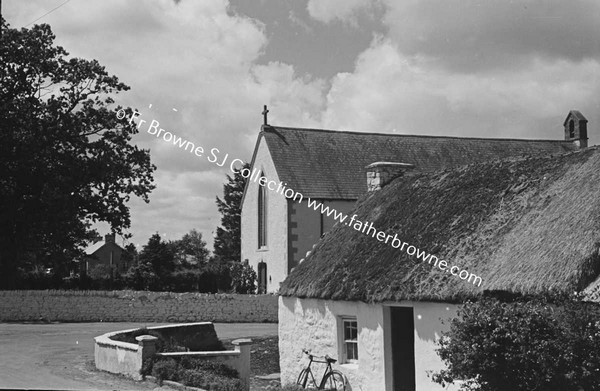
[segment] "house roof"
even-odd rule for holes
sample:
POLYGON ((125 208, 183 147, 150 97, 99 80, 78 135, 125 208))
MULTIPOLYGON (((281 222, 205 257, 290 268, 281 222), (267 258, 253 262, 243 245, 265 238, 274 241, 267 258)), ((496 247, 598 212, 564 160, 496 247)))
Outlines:
POLYGON ((122 250, 125 250, 115 242, 106 242, 101 240, 97 242, 90 245, 84 249, 85 254, 88 255, 92 255, 101 248, 106 245, 111 245, 111 244, 117 247, 122 250))
POLYGON ((359 201, 354 212, 359 220, 371 222, 377 228, 402 240, 481 277, 483 281, 481 287, 462 280, 385 243, 343 224, 338 224, 318 243, 309 256, 292 271, 280 288, 280 295, 312 298, 374 302, 410 300, 445 301, 457 302, 480 295, 485 290, 497 290, 525 294, 580 291, 584 289, 596 300, 600 297, 600 163, 600 151, 596 147, 557 156, 514 159, 477 164, 438 172, 398 178, 379 191, 366 194, 359 201))
POLYGON ((580 111, 576 110, 571 110, 568 114, 563 123, 563 126, 565 126, 570 117, 572 117, 577 120, 579 121, 583 121, 587 122, 587 120, 580 111))
POLYGON ((92 244, 87 247, 86 247, 84 251, 86 255, 91 255, 93 254, 102 247, 104 246, 105 242, 103 241, 99 241, 97 242, 92 244))
POLYGON ((414 164, 416 172, 430 172, 450 167, 455 167, 471 163, 524 155, 556 154, 577 150, 577 146, 571 142, 559 140, 539 140, 472 138, 437 136, 424 136, 354 132, 266 126, 260 134, 257 144, 264 138, 273 160, 280 180, 287 183, 287 187, 291 188, 307 197, 327 199, 357 199, 366 192, 365 167, 373 162, 386 161, 414 164))

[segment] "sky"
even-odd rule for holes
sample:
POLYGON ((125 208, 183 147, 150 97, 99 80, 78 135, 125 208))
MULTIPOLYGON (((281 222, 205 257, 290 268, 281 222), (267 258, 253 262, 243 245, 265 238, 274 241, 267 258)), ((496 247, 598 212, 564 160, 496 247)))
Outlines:
MULTIPOLYGON (((137 108, 142 119, 159 121, 161 127, 206 149, 218 148, 220 157, 250 161, 263 118, 263 104, 269 107, 268 121, 272 125, 383 133, 539 139, 563 139, 562 124, 569 110, 578 109, 587 117, 590 145, 600 144, 600 3, 596 0, 478 0, 156 0, 152 1, 90 0, 3 0, 1 12, 13 28, 31 27, 30 22, 51 24, 57 42, 73 56, 97 60, 132 89, 116 96, 116 104, 137 108)), ((150 204, 134 199, 130 202, 132 243, 142 247, 156 231, 169 241, 178 239, 193 228, 201 232, 211 248, 220 217, 215 202, 231 172, 227 164, 221 167, 153 136, 142 126, 133 141, 149 151, 157 170, 154 175, 157 187, 150 195, 150 204)), ((108 226, 99 225, 100 234, 108 233, 108 226)))

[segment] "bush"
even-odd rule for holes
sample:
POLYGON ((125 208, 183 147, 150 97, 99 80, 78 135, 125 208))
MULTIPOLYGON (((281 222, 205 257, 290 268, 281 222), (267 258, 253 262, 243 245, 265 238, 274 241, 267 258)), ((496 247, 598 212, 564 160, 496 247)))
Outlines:
POLYGON ((302 387, 298 385, 293 384, 289 384, 281 388, 281 391, 303 391, 306 390, 302 387))
POLYGON ((244 391, 243 382, 238 377, 238 372, 222 363, 206 361, 204 360, 184 357, 178 362, 171 358, 165 359, 159 358, 152 363, 144 363, 143 374, 150 373, 157 378, 160 384, 165 380, 181 381, 184 385, 201 388, 210 391, 244 391))
POLYGON ((188 357, 183 357, 180 362, 181 367, 185 369, 190 369, 210 372, 216 375, 221 376, 232 378, 238 378, 239 376, 238 372, 234 369, 229 367, 223 363, 215 362, 194 358, 188 357))
POLYGON ((189 386, 201 388, 211 391, 244 391, 243 385, 240 379, 223 376, 216 374, 206 370, 196 369, 182 369, 180 374, 182 382, 186 385, 189 386))
POLYGON ((463 380, 462 390, 499 391, 504 390, 522 391, 537 390, 600 390, 600 324, 597 305, 562 298, 551 301, 544 299, 525 300, 521 299, 514 302, 505 302, 491 297, 477 302, 468 302, 458 312, 459 317, 451 321, 450 329, 438 342, 438 353, 448 368, 432 375, 433 381, 443 385, 452 383, 457 380, 463 380))
POLYGON ((257 277, 256 273, 248 263, 236 262, 230 265, 231 283, 231 288, 233 293, 246 294, 251 294, 255 293, 256 289, 256 283, 257 277))
POLYGON ((179 367, 176 361, 172 359, 157 360, 152 366, 151 372, 152 376, 156 377, 160 385, 165 380, 179 381, 179 367))
POLYGON ((160 284, 159 278, 150 265, 142 263, 139 263, 132 266, 123 277, 124 285, 135 290, 159 290, 160 284))

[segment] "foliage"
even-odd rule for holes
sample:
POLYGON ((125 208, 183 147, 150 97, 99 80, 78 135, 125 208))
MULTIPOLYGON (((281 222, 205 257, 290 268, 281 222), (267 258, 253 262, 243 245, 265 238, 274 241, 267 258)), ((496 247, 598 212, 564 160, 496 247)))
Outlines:
POLYGON ((147 244, 143 248, 139 255, 139 263, 151 266, 153 271, 160 280, 165 281, 175 269, 175 252, 173 247, 167 242, 163 241, 158 233, 154 233, 150 238, 147 244))
POLYGON ((231 283, 231 288, 232 292, 236 293, 245 294, 250 294, 255 293, 256 289, 256 284, 257 276, 255 271, 250 267, 248 263, 243 263, 235 262, 230 265, 231 283))
POLYGON ((138 256, 138 262, 130 267, 124 277, 125 285, 137 290, 151 290, 155 291, 164 290, 168 290, 168 285, 172 274, 175 269, 174 249, 170 243, 162 241, 161 236, 157 233, 151 236, 151 237, 138 256))
POLYGON ((250 168, 249 164, 245 163, 242 168, 237 171, 233 177, 227 175, 228 182, 224 184, 223 189, 224 196, 222 201, 218 196, 216 199, 218 209, 221 214, 221 227, 218 227, 214 242, 214 256, 223 261, 240 261, 241 257, 241 203, 246 180, 241 174, 241 170, 245 168, 250 168))
POLYGON ((443 385, 463 380, 462 389, 488 391, 515 390, 591 390, 600 389, 600 326, 598 306, 564 298, 550 300, 538 298, 527 300, 523 298, 510 302, 488 297, 476 302, 468 302, 459 310, 458 317, 451 321, 450 329, 438 342, 439 346, 438 353, 448 368, 433 375, 433 380, 443 385))
POLYGON ((125 246, 124 251, 121 256, 122 258, 122 262, 123 262, 128 265, 134 265, 138 260, 139 255, 136 246, 132 243, 130 243, 125 246))
POLYGON ((209 251, 206 247, 206 243, 203 239, 201 233, 194 229, 193 229, 188 233, 187 233, 179 240, 172 242, 175 254, 175 261, 178 267, 191 269, 195 268, 199 268, 203 266, 207 263, 209 255, 209 251))
POLYGON ((169 358, 170 359, 160 360, 153 364, 151 372, 152 376, 156 377, 161 385, 163 380, 179 381, 179 373, 178 366, 177 362, 173 359, 169 358))
POLYGON ((193 229, 181 239, 168 242, 161 239, 160 235, 154 234, 139 254, 132 244, 125 247, 127 251, 123 252, 124 262, 131 265, 125 274, 121 275, 108 265, 100 263, 92 266, 89 273, 62 278, 60 273, 48 272, 48 268, 38 266, 29 271, 22 271, 19 288, 24 289, 96 289, 109 290, 125 288, 139 290, 214 293, 220 292, 253 293, 255 289, 256 274, 248 265, 238 262, 225 262, 218 258, 208 259, 208 251, 200 233, 193 229))
MULTIPOLYGON (((2 19, 0 42, 0 288, 15 287, 19 267, 29 270, 38 265, 49 267, 61 278, 68 274, 68 263, 79 254, 86 241, 98 236, 91 224, 102 221, 108 223, 117 234, 130 226, 129 208, 125 205, 134 195, 148 202, 148 195, 154 187, 152 174, 156 167, 151 164, 149 152, 131 144, 132 136, 138 132, 134 124, 129 124, 127 118, 118 119, 116 115, 113 96, 129 89, 95 60, 67 58, 68 54, 62 47, 53 45, 55 37, 49 25, 36 25, 30 29, 13 29, 2 19)), ((130 115, 132 110, 128 108, 124 111, 130 115)))
POLYGON ((104 264, 95 264, 91 269, 88 274, 90 278, 95 279, 104 279, 111 278, 112 276, 112 272, 113 272, 110 265, 104 264))
POLYGON ((306 390, 302 387, 298 385, 293 384, 289 384, 284 386, 281 388, 281 391, 303 391, 306 390))
POLYGON ((210 391, 243 391, 244 389, 237 371, 228 367, 222 363, 212 362, 200 359, 184 357, 178 361, 171 358, 165 359, 159 358, 152 363, 144 363, 144 374, 150 373, 154 376, 161 382, 165 380, 170 380, 182 382, 186 386, 198 387, 210 391))
POLYGON ((151 264, 139 262, 131 267, 123 277, 126 286, 136 290, 158 290, 160 286, 159 278, 153 269, 151 264))

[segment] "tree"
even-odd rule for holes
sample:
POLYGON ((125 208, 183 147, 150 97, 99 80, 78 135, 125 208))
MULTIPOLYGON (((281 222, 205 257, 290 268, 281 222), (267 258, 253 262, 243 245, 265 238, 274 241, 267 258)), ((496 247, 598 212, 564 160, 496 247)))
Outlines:
POLYGON ((156 290, 165 289, 170 283, 172 273, 175 271, 175 254, 173 246, 169 243, 163 241, 158 233, 154 233, 150 238, 148 242, 143 248, 139 255, 139 263, 137 267, 147 273, 152 272, 156 277, 155 284, 148 284, 150 290, 156 290))
POLYGON ((448 368, 433 375, 433 380, 443 385, 463 380, 462 389, 487 391, 572 390, 600 390, 600 330, 599 311, 597 305, 564 298, 549 300, 540 298, 529 300, 519 299, 510 303, 489 297, 477 302, 468 302, 459 310, 458 317, 451 321, 449 332, 445 333, 439 341, 438 353, 448 368))
POLYGON ((207 263, 209 255, 209 251, 206 247, 206 243, 203 239, 201 233, 194 229, 193 229, 188 233, 187 233, 180 239, 173 242, 175 254, 175 260, 178 266, 182 268, 199 268, 207 263))
POLYGON ((132 243, 130 243, 125 246, 124 250, 126 250, 122 253, 121 258, 122 262, 129 267, 133 266, 137 263, 139 254, 138 254, 136 246, 132 243))
POLYGON ((231 289, 233 293, 247 294, 251 294, 255 293, 256 287, 257 274, 247 262, 241 263, 237 262, 230 265, 231 285, 231 289))
POLYGON ((131 144, 132 135, 138 133, 135 124, 127 122, 133 112, 130 108, 114 107, 113 95, 130 89, 96 61, 76 58, 67 59, 68 54, 62 47, 53 45, 55 37, 48 25, 36 25, 30 29, 13 30, 2 18, 0 42, 0 287, 13 286, 18 268, 36 264, 46 264, 56 270, 66 269, 67 262, 80 255, 85 243, 99 234, 91 228, 94 222, 108 222, 117 234, 130 226, 130 213, 126 204, 133 194, 148 203, 148 195, 154 187, 152 174, 156 167, 151 164, 149 152, 131 144), (125 114, 118 117, 117 112, 125 114))
POLYGON ((218 227, 214 242, 214 254, 216 258, 222 261, 241 261, 241 202, 246 180, 240 173, 243 168, 250 168, 249 164, 245 163, 242 168, 235 173, 233 177, 227 175, 228 182, 224 184, 223 189, 224 195, 223 200, 216 196, 216 201, 218 209, 222 216, 221 221, 222 227, 218 227))

